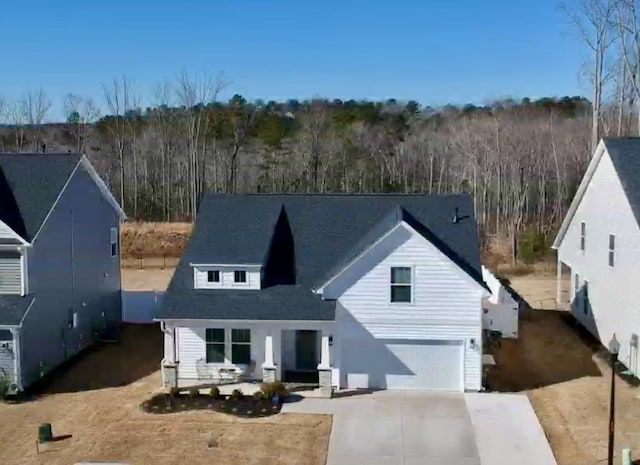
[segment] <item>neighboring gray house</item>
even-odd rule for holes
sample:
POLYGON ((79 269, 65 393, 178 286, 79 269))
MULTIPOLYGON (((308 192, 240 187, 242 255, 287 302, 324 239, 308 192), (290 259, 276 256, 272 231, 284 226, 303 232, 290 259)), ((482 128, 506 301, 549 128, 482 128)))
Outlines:
POLYGON ((563 277, 563 268, 570 268, 570 308, 578 321, 606 346, 614 333, 620 344, 620 362, 640 377, 639 339, 640 335, 640 310, 637 305, 640 300, 640 139, 634 138, 616 139, 605 138, 599 143, 562 224, 553 246, 557 251, 558 266, 557 301, 562 304, 563 289, 568 283, 563 277))
POLYGON ((257 379, 314 380, 323 388, 371 388, 476 391, 481 389, 482 357, 482 299, 490 296, 481 272, 479 244, 472 203, 468 195, 242 195, 208 194, 201 202, 194 232, 170 284, 163 306, 156 314, 165 336, 165 351, 162 366, 164 386, 249 377, 257 379))
POLYGON ((117 336, 121 317, 119 229, 124 213, 85 156, 78 154, 0 154, 0 374, 11 379, 15 390, 22 390, 99 338, 117 336))

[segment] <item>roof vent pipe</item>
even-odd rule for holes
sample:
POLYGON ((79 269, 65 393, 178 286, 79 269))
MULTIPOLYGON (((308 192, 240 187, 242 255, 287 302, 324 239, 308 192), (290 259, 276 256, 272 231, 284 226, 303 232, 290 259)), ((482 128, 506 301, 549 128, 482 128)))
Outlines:
POLYGON ((458 223, 460 218, 459 217, 459 213, 458 215, 459 210, 456 206, 454 215, 452 219, 452 223, 456 224, 458 223))

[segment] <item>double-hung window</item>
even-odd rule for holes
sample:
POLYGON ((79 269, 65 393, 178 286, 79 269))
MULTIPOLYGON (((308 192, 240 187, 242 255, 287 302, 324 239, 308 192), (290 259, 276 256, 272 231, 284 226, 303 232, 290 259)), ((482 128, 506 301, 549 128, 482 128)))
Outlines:
POLYGON ((580 243, 580 250, 584 252, 586 247, 586 224, 585 222, 581 222, 580 243))
POLYGON ((390 299, 392 303, 412 303, 412 271, 411 267, 391 267, 390 286, 390 299))
POLYGON ((225 329, 217 329, 206 329, 206 363, 225 363, 225 329))
POLYGON ((245 283, 247 282, 247 278, 246 271, 242 270, 238 270, 234 271, 234 283, 245 283))
POLYGON ((208 270, 207 273, 207 281, 210 283, 220 283, 220 271, 218 270, 208 270))
POLYGON ((206 331, 206 363, 225 363, 228 359, 233 364, 250 364, 251 358, 251 337, 249 329, 235 329, 227 330, 220 328, 208 328, 206 331))
POLYGON ((250 329, 231 329, 231 360, 233 364, 249 364, 251 359, 251 346, 250 329))
POLYGON ((608 263, 610 267, 614 268, 615 262, 615 235, 611 234, 610 233, 609 238, 608 263))

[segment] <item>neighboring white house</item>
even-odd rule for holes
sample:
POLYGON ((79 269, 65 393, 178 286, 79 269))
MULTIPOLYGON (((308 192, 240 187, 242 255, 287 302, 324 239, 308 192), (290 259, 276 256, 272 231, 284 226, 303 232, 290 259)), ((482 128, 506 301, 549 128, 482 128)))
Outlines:
POLYGON ((638 222, 640 215, 640 139, 604 139, 598 145, 565 218, 553 246, 557 250, 558 264, 557 299, 560 303, 563 283, 562 274, 563 265, 571 269, 570 292, 571 309, 577 320, 600 340, 606 347, 614 333, 621 344, 619 358, 627 367, 638 375, 640 368, 638 360, 638 339, 640 331, 640 229, 638 222))
POLYGON ((240 195, 208 194, 202 200, 192 238, 178 266, 161 308, 156 314, 165 335, 165 351, 162 368, 165 387, 205 380, 222 380, 240 373, 250 378, 315 381, 323 388, 370 388, 475 391, 481 390, 482 356, 482 300, 490 295, 481 274, 479 241, 469 195, 240 195))

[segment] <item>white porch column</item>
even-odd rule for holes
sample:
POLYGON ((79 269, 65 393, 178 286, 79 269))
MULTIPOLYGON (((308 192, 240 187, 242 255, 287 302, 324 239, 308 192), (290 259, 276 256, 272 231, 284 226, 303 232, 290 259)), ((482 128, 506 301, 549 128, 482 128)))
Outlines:
POLYGON ((323 334, 321 341, 321 358, 318 366, 319 382, 319 388, 322 395, 327 397, 331 397, 333 393, 332 380, 332 371, 330 361, 330 352, 329 335, 323 334))
POLYGON ((276 379, 276 366, 274 362, 273 342, 273 338, 270 334, 265 337, 265 350, 264 363, 262 364, 263 376, 263 382, 274 382, 276 379))
POLYGON ((262 365, 263 368, 275 368, 273 350, 273 338, 270 334, 265 337, 265 357, 264 362, 262 365))
POLYGON ((319 370, 331 370, 330 359, 330 354, 329 335, 323 335, 321 339, 321 358, 318 367, 319 370))
POLYGON ((176 361, 177 357, 176 336, 176 328, 172 327, 167 327, 164 322, 160 324, 164 337, 164 357, 161 362, 162 382, 164 388, 173 388, 178 386, 178 367, 176 361))

